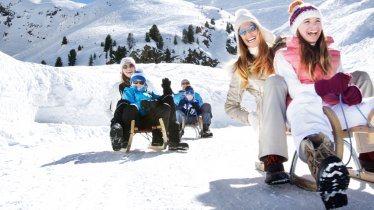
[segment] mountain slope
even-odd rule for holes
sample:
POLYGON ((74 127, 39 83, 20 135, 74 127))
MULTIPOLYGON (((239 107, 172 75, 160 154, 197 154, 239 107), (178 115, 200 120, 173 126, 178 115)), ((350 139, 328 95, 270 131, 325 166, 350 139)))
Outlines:
MULTIPOLYGON (((223 110, 223 105, 229 84, 228 72, 222 69, 186 64, 139 64, 139 69, 144 69, 146 76, 153 84, 157 92, 161 91, 161 77, 169 77, 174 91, 179 89, 181 80, 186 77, 191 81, 196 91, 202 94, 203 99, 213 105, 212 131, 214 138, 194 140, 195 132, 187 127, 182 140, 189 143, 190 149, 187 153, 165 152, 154 152, 146 149, 149 141, 141 135, 135 135, 131 154, 112 151, 109 138, 109 119, 105 114, 107 92, 118 79, 120 70, 118 64, 92 67, 69 67, 57 68, 38 64, 22 62, 0 52, 1 81, 0 86, 0 178, 0 209, 121 209, 292 209, 324 209, 318 193, 305 191, 293 185, 269 186, 264 183, 264 173, 255 170, 254 163, 257 159, 258 147, 258 139, 250 127, 241 125, 229 119, 223 110)), ((340 209, 372 209, 374 190, 374 184, 351 179, 348 192, 349 205, 340 209)), ((306 164, 298 163, 297 174, 307 174, 308 170, 306 164)), ((288 139, 290 159, 294 151, 292 139, 288 139)), ((254 108, 253 100, 248 99, 247 109, 254 108)), ((290 160, 284 166, 289 169, 290 160)))

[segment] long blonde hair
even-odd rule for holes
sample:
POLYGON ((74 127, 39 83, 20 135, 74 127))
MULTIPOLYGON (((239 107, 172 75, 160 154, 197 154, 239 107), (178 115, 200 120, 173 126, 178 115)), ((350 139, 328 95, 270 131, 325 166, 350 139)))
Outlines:
POLYGON ((305 40, 297 30, 296 34, 300 41, 300 61, 300 65, 305 65, 305 69, 306 69, 308 74, 313 81, 317 80, 316 79, 314 73, 316 65, 318 65, 321 67, 323 75, 327 75, 329 71, 331 68, 331 62, 329 54, 327 45, 323 31, 322 31, 320 36, 315 45, 310 45, 310 43, 305 40))
POLYGON ((239 48, 239 52, 240 54, 238 60, 234 63, 235 68, 238 72, 241 80, 241 88, 244 89, 248 88, 249 84, 249 78, 258 78, 256 79, 267 78, 271 74, 275 73, 274 72, 273 64, 274 54, 270 47, 267 44, 258 26, 257 28, 259 35, 258 37, 259 39, 258 53, 257 58, 249 52, 248 48, 245 44, 240 35, 238 36, 239 48))

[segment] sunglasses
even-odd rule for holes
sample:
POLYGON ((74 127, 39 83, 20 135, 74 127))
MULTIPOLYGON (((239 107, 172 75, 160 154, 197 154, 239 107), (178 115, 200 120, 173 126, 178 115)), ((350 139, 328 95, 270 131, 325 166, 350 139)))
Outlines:
POLYGON ((131 68, 135 68, 136 67, 132 64, 125 64, 124 66, 123 64, 123 69, 131 68))
POLYGON ((239 34, 242 36, 246 35, 247 32, 252 32, 256 30, 257 28, 257 26, 253 24, 251 24, 247 29, 243 28, 239 30, 239 34))
POLYGON ((138 80, 140 81, 134 81, 131 83, 136 85, 138 84, 143 85, 145 84, 145 82, 138 80))
POLYGON ((191 83, 187 82, 183 82, 180 84, 185 85, 189 85, 191 83))

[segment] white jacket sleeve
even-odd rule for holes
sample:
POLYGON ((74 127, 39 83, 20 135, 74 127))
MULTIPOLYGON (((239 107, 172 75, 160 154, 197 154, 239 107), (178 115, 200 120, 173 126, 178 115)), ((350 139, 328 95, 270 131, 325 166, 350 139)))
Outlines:
POLYGON ((240 80, 239 76, 235 73, 234 73, 231 80, 225 104, 225 111, 231 118, 236 119, 245 124, 250 125, 249 119, 249 112, 243 107, 241 105, 242 100, 244 91, 240 87, 240 80))
POLYGON ((112 118, 116 109, 117 103, 121 98, 121 96, 119 90, 119 84, 120 84, 119 82, 114 85, 113 86, 110 90, 108 94, 109 101, 106 106, 106 112, 109 118, 112 118))
POLYGON ((315 93, 316 95, 315 87, 314 89, 314 84, 302 84, 298 78, 296 73, 291 64, 287 62, 281 53, 276 53, 274 60, 274 64, 275 72, 279 75, 283 77, 288 87, 290 98, 294 98, 298 95, 304 92, 315 93))

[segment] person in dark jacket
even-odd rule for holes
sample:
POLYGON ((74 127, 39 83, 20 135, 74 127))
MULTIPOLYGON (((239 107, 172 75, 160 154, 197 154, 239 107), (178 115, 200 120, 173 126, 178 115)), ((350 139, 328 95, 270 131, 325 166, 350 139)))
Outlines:
MULTIPOLYGON (((204 103, 200 95, 196 92, 194 90, 189 84, 188 80, 184 79, 182 82, 182 90, 178 92, 178 93, 174 95, 174 101, 177 107, 177 119, 180 125, 182 122, 182 118, 186 119, 185 120, 186 124, 193 124, 198 122, 199 116, 202 116, 203 123, 202 138, 208 138, 213 136, 213 134, 210 130, 209 127, 211 123, 212 113, 210 104, 204 103)), ((183 135, 183 128, 180 128, 181 136, 183 135)))
MULTIPOLYGON (((122 97, 116 104, 116 109, 114 110, 113 117, 111 121, 111 127, 110 136, 113 150, 117 151, 123 148, 126 148, 128 143, 128 136, 123 134, 123 129, 125 125, 123 119, 125 111, 129 109, 130 104, 128 100, 123 99, 124 91, 127 87, 131 87, 132 83, 130 78, 134 76, 135 66, 135 61, 131 58, 127 57, 122 59, 121 64, 123 66, 122 77, 123 82, 119 86, 120 91, 116 92, 122 97), (134 69, 130 75, 128 72, 124 73, 125 69, 125 65, 128 68, 134 69)), ((168 105, 170 110, 171 110, 168 118, 168 122, 164 121, 166 125, 168 123, 168 140, 169 150, 178 150, 182 149, 184 150, 188 149, 188 143, 180 143, 179 130, 179 125, 176 119, 175 109, 175 105, 173 101, 172 93, 173 93, 170 87, 171 83, 169 79, 165 78, 162 83, 163 91, 163 95, 158 98, 157 100, 168 105)), ((113 107, 115 100, 112 100, 110 107, 113 111, 113 107)), ((148 81, 145 81, 145 84, 148 88, 148 81)), ((158 134, 157 133, 155 139, 157 139, 158 134)), ((144 77, 143 73, 139 74, 144 77)), ((159 139, 154 141, 155 142, 159 141, 159 139)))

